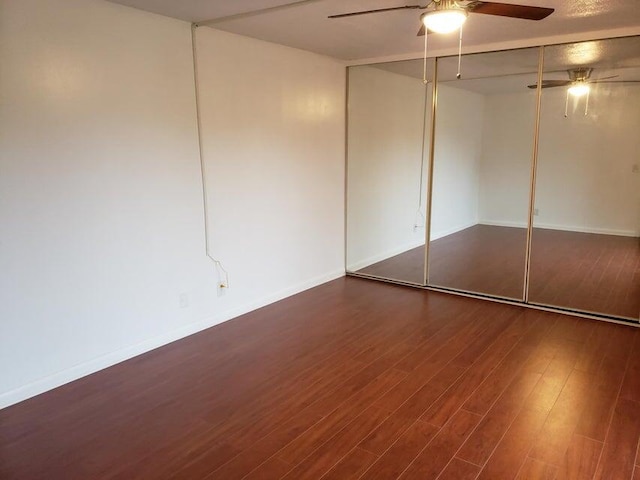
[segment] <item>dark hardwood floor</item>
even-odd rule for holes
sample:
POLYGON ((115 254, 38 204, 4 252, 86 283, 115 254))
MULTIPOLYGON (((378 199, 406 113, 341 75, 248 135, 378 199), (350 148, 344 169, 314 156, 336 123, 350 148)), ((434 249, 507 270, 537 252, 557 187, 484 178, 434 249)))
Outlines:
POLYGON ((640 336, 635 328, 353 278, 331 282, 0 411, 0 479, 14 479, 288 479, 492 479, 586 479, 628 480, 640 478, 637 450, 640 433, 640 336))
MULTIPOLYGON (((533 303, 634 319, 640 316, 640 238, 581 233, 535 228, 533 232, 529 299, 533 303)), ((519 228, 477 225, 431 242, 429 281, 431 285, 515 299, 522 299, 526 240, 526 230, 519 228)), ((362 269, 358 272, 399 280, 423 284, 424 247, 419 247, 362 269)))

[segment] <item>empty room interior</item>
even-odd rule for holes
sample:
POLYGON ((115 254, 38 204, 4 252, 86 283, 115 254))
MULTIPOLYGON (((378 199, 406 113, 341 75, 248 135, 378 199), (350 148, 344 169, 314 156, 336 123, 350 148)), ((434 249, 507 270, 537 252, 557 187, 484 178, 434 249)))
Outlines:
POLYGON ((506 0, 497 2, 464 0, 243 0, 0 0, 0 480, 186 479, 229 480, 640 480, 640 6, 638 0, 506 0))

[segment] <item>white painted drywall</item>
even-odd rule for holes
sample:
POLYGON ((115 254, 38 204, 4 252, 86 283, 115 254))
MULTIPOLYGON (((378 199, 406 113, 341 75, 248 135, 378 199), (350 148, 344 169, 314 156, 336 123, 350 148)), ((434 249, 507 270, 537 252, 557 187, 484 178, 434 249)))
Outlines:
MULTIPOLYGON (((584 103, 570 103, 570 116, 564 117, 566 89, 545 89, 542 103, 536 198, 536 207, 539 213, 534 219, 534 226, 565 230, 639 236, 640 232, 640 173, 633 173, 633 165, 639 165, 640 138, 636 131, 640 116, 640 86, 605 84, 594 88, 590 100, 590 113, 584 117, 584 103)), ((534 91, 512 94, 486 96, 486 113, 483 154, 481 163, 480 212, 480 223, 521 226, 526 226, 529 188, 530 163, 534 124, 534 91)))
POLYGON ((484 96, 479 94, 442 84, 438 88, 438 109, 436 118, 432 215, 432 225, 431 240, 436 239, 474 225, 478 222, 479 174, 483 140, 484 96))
POLYGON ((98 0, 0 0, 0 327, 0 408, 341 274, 343 269, 344 67, 337 62, 311 54, 223 33, 209 32, 201 36, 206 161, 211 182, 213 248, 231 274, 231 288, 223 298, 216 297, 216 274, 204 254, 203 220, 189 24, 98 0), (179 296, 187 293, 189 307, 180 309, 179 296))
MULTIPOLYGON (((421 80, 371 67, 364 66, 351 68, 349 74, 348 180, 347 205, 347 270, 357 270, 376 262, 424 244, 425 240, 424 218, 425 206, 425 195, 420 193, 420 181, 424 117, 425 87, 421 80)), ((428 164, 428 159, 425 164, 425 175, 428 164)))
POLYGON ((342 63, 310 53, 206 28, 199 28, 197 34, 202 112, 203 144, 210 193, 214 254, 221 259, 233 276, 232 287, 219 302, 224 311, 236 309, 251 299, 260 299, 304 285, 321 282, 344 274, 344 205, 346 69, 342 63))

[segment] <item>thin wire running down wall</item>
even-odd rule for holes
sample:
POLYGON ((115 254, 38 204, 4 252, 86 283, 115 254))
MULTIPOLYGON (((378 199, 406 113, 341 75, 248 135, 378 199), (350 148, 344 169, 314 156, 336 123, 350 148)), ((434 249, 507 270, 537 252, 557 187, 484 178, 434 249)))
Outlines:
POLYGON ((202 191, 203 210, 204 218, 203 218, 205 242, 205 251, 206 255, 214 264, 218 277, 218 283, 217 287, 227 289, 230 287, 228 273, 220 261, 213 256, 210 237, 210 231, 209 208, 206 170, 203 152, 202 132, 198 67, 197 44, 196 33, 198 26, 197 24, 191 24, 191 37, 193 61, 194 86, 195 92, 196 116, 198 144, 202 191))

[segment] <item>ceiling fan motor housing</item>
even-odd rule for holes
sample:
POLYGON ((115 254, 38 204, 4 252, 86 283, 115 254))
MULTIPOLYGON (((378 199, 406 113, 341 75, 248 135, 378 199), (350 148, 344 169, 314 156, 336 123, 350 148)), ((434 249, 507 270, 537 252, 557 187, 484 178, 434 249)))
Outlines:
POLYGON ((591 74, 593 70, 592 68, 577 68, 573 69, 569 69, 568 72, 570 80, 576 82, 585 81, 589 79, 591 74))
POLYGON ((434 0, 433 2, 435 11, 442 10, 461 10, 466 11, 466 9, 462 6, 455 0, 434 0))

